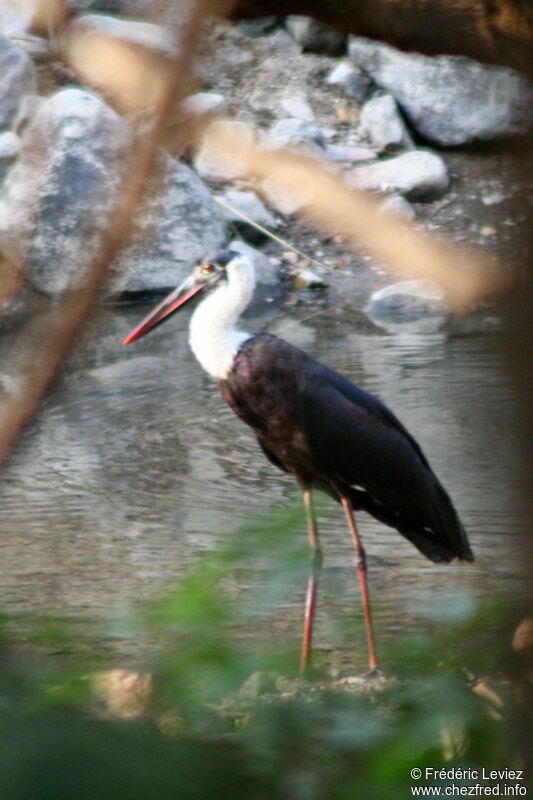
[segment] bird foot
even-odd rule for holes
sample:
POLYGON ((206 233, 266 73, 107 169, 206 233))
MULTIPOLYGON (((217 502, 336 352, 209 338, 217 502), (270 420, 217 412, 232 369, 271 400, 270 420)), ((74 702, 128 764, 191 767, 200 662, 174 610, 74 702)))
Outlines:
POLYGON ((342 678, 340 682, 346 684, 361 684, 367 681, 378 680, 385 680, 385 675, 381 669, 378 666, 371 668, 360 675, 354 676, 349 676, 342 678))
POLYGON ((370 668, 366 671, 360 676, 363 679, 368 679, 383 678, 385 677, 383 672, 377 665, 370 668))

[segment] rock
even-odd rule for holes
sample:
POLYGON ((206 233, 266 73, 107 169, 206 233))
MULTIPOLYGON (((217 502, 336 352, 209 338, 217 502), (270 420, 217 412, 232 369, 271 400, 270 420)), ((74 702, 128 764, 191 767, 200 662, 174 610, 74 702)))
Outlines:
POLYGON ((164 28, 153 24, 117 18, 101 14, 85 14, 73 19, 58 37, 58 45, 61 56, 81 83, 92 87, 108 100, 122 114, 135 119, 137 115, 164 103, 168 89, 168 80, 173 67, 172 56, 177 46, 168 42, 164 28))
POLYGON ((228 109, 226 100, 224 96, 220 94, 212 92, 200 92, 189 96, 182 102, 180 108, 186 115, 199 116, 206 114, 221 114, 226 113, 228 109))
POLYGON ((372 81, 347 62, 341 61, 337 65, 329 74, 326 81, 329 85, 339 86, 346 94, 354 99, 359 103, 363 103, 370 93, 372 88, 372 81))
POLYGON ((256 243, 264 240, 265 235, 246 220, 237 212, 242 212, 247 218, 261 225, 271 228, 276 227, 277 223, 274 217, 268 210, 256 194, 252 191, 241 191, 229 189, 217 198, 232 207, 222 206, 222 213, 225 219, 247 240, 256 243))
POLYGON ((450 313, 445 294, 441 287, 430 279, 422 278, 395 283, 377 291, 373 294, 364 309, 369 318, 376 324, 390 331, 403 330, 409 330, 413 332, 432 332, 438 330, 446 321, 450 313))
POLYGON ((449 181, 447 169, 442 159, 436 154, 426 150, 415 150, 395 157, 370 164, 362 165, 345 174, 348 183, 358 189, 392 193, 396 192, 410 199, 428 200, 442 195, 448 189, 449 181))
POLYGON ((342 145, 334 145, 328 144, 326 148, 326 156, 333 161, 352 163, 373 160, 377 158, 377 153, 367 148, 342 145))
POLYGON ((281 98, 280 103, 281 107, 286 113, 290 113, 291 117, 307 122, 313 122, 315 118, 314 113, 307 99, 304 95, 288 95, 281 98))
POLYGON ((335 29, 321 23, 309 17, 293 15, 288 17, 285 24, 287 29, 292 36, 302 47, 306 51, 328 55, 340 55, 346 51, 346 36, 335 29))
POLYGON ((280 181, 274 176, 270 176, 260 181, 260 188, 261 192, 268 204, 272 206, 285 215, 291 215, 300 210, 311 202, 311 188, 303 189, 297 188, 287 185, 285 181, 280 181))
POLYGON ((127 154, 132 138, 129 126, 100 100, 87 92, 76 89, 68 89, 59 92, 43 103, 23 136, 21 154, 18 163, 11 169, 0 194, 0 247, 5 255, 25 272, 35 288, 52 294, 78 285, 83 279, 87 265, 97 251, 99 226, 111 211, 113 194, 118 186, 121 171, 119 165, 127 154))
POLYGON ((127 276, 127 280, 119 278, 115 285, 115 291, 119 289, 129 292, 142 292, 171 287, 178 284, 190 271, 196 262, 207 253, 215 252, 224 244, 226 237, 226 227, 223 218, 208 189, 192 169, 161 151, 156 164, 152 181, 152 188, 149 186, 136 215, 133 233, 127 240, 117 259, 117 271, 119 275, 127 276))
POLYGON ((327 284, 321 276, 311 270, 301 268, 303 269, 296 269, 292 277, 294 286, 296 290, 315 289, 323 289, 327 288, 327 284))
POLYGON ((15 160, 18 154, 20 147, 20 140, 13 132, 6 132, 4 133, 0 133, 0 183, 1 183, 9 167, 15 160))
POLYGON ((381 202, 378 209, 378 213, 390 213, 409 221, 415 218, 415 211, 408 201, 404 199, 401 195, 392 195, 381 202))
POLYGON ((270 16, 266 16, 256 19, 239 22, 236 27, 245 35, 256 38, 257 37, 262 36, 272 31, 279 23, 280 18, 275 15, 270 16))
MULTIPOLYGON (((34 287, 50 295, 81 286, 100 245, 101 235, 116 204, 116 196, 129 154, 133 136, 129 125, 100 99, 81 89, 64 89, 45 101, 24 134, 20 158, 10 171, 0 191, 0 248, 8 259, 23 270, 34 287)), ((110 290, 115 292, 124 289, 134 291, 165 287, 176 283, 181 271, 184 275, 205 251, 220 246, 224 239, 224 223, 205 186, 190 169, 162 153, 157 164, 157 177, 135 216, 133 230, 112 265, 113 283, 110 290)))
POLYGON ((385 94, 374 97, 366 102, 363 106, 360 113, 360 132, 370 141, 370 146, 382 153, 392 153, 404 149, 411 149, 414 145, 408 130, 400 114, 394 98, 389 94, 385 94))
MULTIPOLYGON (((283 82, 278 85, 268 83, 264 81, 257 81, 246 99, 247 107, 255 114, 265 114, 272 118, 277 119, 284 115, 307 122, 314 122, 315 115, 304 92, 291 85, 287 86, 286 76, 282 71, 278 78, 283 82)), ((277 79, 275 62, 281 60, 279 55, 265 61, 265 74, 271 76, 271 80, 277 79)), ((290 64, 297 64, 302 58, 287 55, 286 57, 290 64)))
POLYGON ((302 46, 284 29, 280 28, 272 33, 269 38, 271 47, 276 51, 293 55, 301 54, 302 50, 302 46))
POLYGON ((82 26, 92 30, 97 30, 114 39, 121 40, 139 46, 156 53, 167 56, 174 56, 174 49, 165 28, 156 24, 138 20, 120 18, 109 14, 87 13, 78 15, 72 24, 77 28, 82 26))
POLYGON ((32 11, 31 4, 3 2, 0 2, 0 30, 3 36, 10 38, 17 35, 23 35, 31 23, 32 11))
POLYGON ((205 132, 199 148, 194 158, 194 165, 199 174, 205 178, 215 180, 234 180, 246 175, 247 168, 246 161, 234 153, 229 153, 220 145, 220 138, 225 138, 241 140, 250 144, 254 142, 255 134, 252 128, 244 122, 232 120, 216 120, 209 125, 205 132))
POLYGON ((24 129, 31 121, 44 101, 44 98, 38 95, 28 94, 22 97, 18 110, 12 121, 12 129, 16 134, 20 136, 24 129))
POLYGON ((433 142, 446 146, 463 144, 478 139, 485 140, 528 132, 532 125, 533 86, 523 77, 509 69, 482 64, 464 57, 450 56, 429 57, 418 54, 401 52, 387 45, 364 38, 351 37, 348 51, 353 61, 370 75, 376 84, 394 96, 412 127, 422 136, 433 142))
POLYGON ((48 41, 40 36, 34 35, 24 32, 14 33, 8 36, 12 43, 24 51, 31 59, 35 63, 43 63, 52 60, 53 56, 52 50, 48 41))
POLYGON ((309 144, 324 148, 326 145, 326 138, 321 130, 317 125, 306 122, 300 119, 290 118, 285 118, 275 123, 269 130, 269 141, 274 143, 278 147, 297 146, 303 144, 309 144))
POLYGON ((0 129, 9 127, 16 113, 22 97, 27 94, 36 94, 38 89, 36 70, 29 56, 21 49, 4 36, 0 36, 0 129))

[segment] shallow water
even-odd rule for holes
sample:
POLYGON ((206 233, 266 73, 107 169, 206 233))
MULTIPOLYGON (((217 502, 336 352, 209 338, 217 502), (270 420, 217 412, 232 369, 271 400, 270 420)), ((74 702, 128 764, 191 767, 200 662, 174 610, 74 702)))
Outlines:
MULTIPOLYGON (((0 602, 6 612, 44 611, 89 619, 116 619, 139 597, 150 597, 183 572, 204 551, 220 547, 253 518, 301 502, 293 481, 266 462, 249 430, 234 417, 188 351, 185 314, 125 350, 120 342, 145 309, 131 308, 104 314, 94 338, 81 343, 5 471, 1 485, 0 602)), ((319 308, 301 321, 282 312, 271 318, 268 327, 324 361, 385 401, 415 436, 452 497, 468 531, 477 561, 472 565, 435 566, 427 561, 399 534, 361 514, 360 529, 367 551, 378 636, 390 636, 466 612, 474 600, 519 589, 522 545, 526 532, 516 511, 521 487, 514 446, 515 391, 506 375, 500 350, 503 331, 496 320, 466 334, 456 330, 430 334, 391 335, 346 321, 333 329, 319 308)), ((339 628, 340 620, 353 616, 359 627, 362 619, 349 535, 338 506, 325 497, 320 503, 320 527, 325 556, 316 638, 317 647, 326 650, 346 645, 339 628)), ((252 631, 274 637, 299 636, 306 578, 282 587, 267 557, 256 564, 248 563, 236 579, 235 592, 245 597, 262 585, 271 611, 253 619, 252 631)), ((297 533, 305 544, 305 529, 297 533)))

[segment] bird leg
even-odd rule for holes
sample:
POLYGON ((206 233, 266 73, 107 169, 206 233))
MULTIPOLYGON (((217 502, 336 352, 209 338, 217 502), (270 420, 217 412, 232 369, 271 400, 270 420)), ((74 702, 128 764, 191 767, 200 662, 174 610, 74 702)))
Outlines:
POLYGON ((340 495, 341 501, 352 537, 357 556, 356 565, 358 577, 363 603, 366 630, 369 652, 369 670, 374 672, 377 668, 377 658, 376 658, 372 628, 371 614, 367 580, 366 555, 359 536, 353 513, 351 501, 347 497, 340 495))
POLYGON ((303 495, 307 519, 308 539, 311 552, 311 561, 307 587, 304 628, 302 646, 300 666, 301 671, 305 671, 309 667, 311 651, 314 617, 319 573, 323 557, 319 542, 311 490, 303 489, 303 495))

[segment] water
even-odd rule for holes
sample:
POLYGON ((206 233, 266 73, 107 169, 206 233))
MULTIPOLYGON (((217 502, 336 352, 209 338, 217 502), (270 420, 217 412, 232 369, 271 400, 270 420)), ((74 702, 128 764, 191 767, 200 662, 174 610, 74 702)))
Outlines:
MULTIPOLYGON (((44 611, 88 619, 114 619, 139 598, 150 597, 181 575, 203 551, 218 548, 252 518, 301 501, 293 481, 268 464, 250 432, 227 407, 188 351, 185 314, 125 350, 120 341, 145 310, 138 308, 107 313, 69 361, 57 385, 11 459, 0 486, 1 507, 0 572, 2 608, 10 613, 44 611)), ((414 335, 387 335, 348 321, 332 326, 319 309, 302 321, 282 313, 270 320, 270 328, 298 344, 385 401, 420 442, 433 467, 449 491, 469 533, 477 561, 472 565, 436 566, 427 561, 396 532, 361 514, 360 531, 366 546, 379 637, 432 624, 500 591, 513 593, 521 586, 521 551, 526 532, 517 510, 521 487, 514 446, 515 393, 502 363, 500 326, 480 325, 477 330, 414 335)), ((347 616, 362 621, 349 535, 339 507, 327 498, 320 502, 320 531, 325 554, 316 637, 318 648, 344 647, 339 625, 347 616)), ((248 562, 234 590, 245 597, 263 586, 271 612, 254 621, 252 635, 299 636, 305 580, 280 588, 271 563, 263 557, 257 565, 248 562)), ((304 527, 298 534, 305 544, 304 527)))

